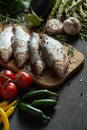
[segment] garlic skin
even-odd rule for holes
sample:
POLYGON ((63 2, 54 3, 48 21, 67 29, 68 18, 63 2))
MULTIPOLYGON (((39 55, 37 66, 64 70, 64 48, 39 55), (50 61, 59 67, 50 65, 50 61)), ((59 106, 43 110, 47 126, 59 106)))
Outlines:
POLYGON ((59 33, 57 34, 62 33, 63 29, 63 24, 57 19, 51 19, 47 21, 45 26, 46 30, 49 34, 56 34, 59 33))
POLYGON ((70 17, 64 21, 63 24, 63 29, 65 32, 66 33, 69 35, 73 36, 78 34, 79 33, 80 33, 81 26, 79 20, 77 18, 73 17, 70 17))

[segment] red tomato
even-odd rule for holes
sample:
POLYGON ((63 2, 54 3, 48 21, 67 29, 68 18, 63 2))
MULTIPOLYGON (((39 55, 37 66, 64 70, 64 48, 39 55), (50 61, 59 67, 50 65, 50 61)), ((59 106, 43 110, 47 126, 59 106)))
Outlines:
POLYGON ((15 80, 15 76, 12 71, 8 70, 4 70, 0 72, 0 81, 3 85, 8 79, 6 78, 9 78, 13 80, 14 81, 15 80))
POLYGON ((19 88, 24 89, 29 87, 32 82, 32 78, 28 73, 24 72, 19 72, 15 75, 17 86, 18 84, 19 88))
POLYGON ((3 99, 7 99, 6 100, 15 98, 17 95, 18 89, 16 85, 12 82, 7 82, 7 83, 1 86, 0 84, 0 95, 3 99))

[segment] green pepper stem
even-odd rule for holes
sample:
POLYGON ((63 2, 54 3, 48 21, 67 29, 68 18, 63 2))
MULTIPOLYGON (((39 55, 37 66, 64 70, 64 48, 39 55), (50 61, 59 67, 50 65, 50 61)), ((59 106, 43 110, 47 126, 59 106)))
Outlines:
POLYGON ((44 116, 42 117, 48 120, 50 120, 52 118, 43 114, 42 116, 44 116))

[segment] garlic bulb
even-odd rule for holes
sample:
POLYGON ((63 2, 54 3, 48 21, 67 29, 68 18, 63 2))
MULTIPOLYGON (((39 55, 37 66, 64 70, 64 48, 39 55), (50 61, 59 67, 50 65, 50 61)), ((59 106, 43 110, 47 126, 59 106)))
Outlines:
POLYGON ((63 30, 68 34, 72 36, 77 35, 79 32, 80 34, 80 27, 81 29, 80 23, 78 19, 74 17, 70 17, 64 21, 63 24, 63 30))
POLYGON ((63 29, 63 25, 59 20, 55 19, 51 19, 49 20, 48 20, 45 26, 47 32, 51 34, 60 33, 61 33, 63 29))

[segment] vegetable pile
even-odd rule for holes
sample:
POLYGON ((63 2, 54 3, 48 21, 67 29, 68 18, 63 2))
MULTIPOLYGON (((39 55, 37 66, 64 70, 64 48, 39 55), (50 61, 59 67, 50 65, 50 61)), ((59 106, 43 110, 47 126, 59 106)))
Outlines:
POLYGON ((41 119, 45 119, 49 120, 50 118, 50 116, 45 115, 44 110, 50 109, 57 105, 58 98, 58 94, 54 92, 47 90, 35 90, 37 91, 32 91, 25 94, 21 97, 21 100, 19 104, 20 109, 27 112, 28 113, 36 117, 41 119), (52 98, 54 97, 55 99, 52 98))
MULTIPOLYGON (((50 117, 46 115, 45 114, 43 110, 50 109, 57 105, 58 98, 58 94, 49 90, 46 89, 38 90, 31 91, 23 94, 21 96, 17 94, 19 93, 17 92, 27 89, 29 91, 28 88, 30 88, 30 86, 32 82, 32 77, 27 73, 22 71, 15 74, 12 71, 8 70, 2 70, 0 73, 0 95, 3 101, 0 103, 0 107, 4 112, 5 110, 5 116, 6 114, 7 118, 13 113, 18 103, 19 103, 19 107, 24 111, 26 111, 32 115, 39 118, 44 119, 50 119, 50 117), (14 99, 17 98, 16 100, 14 99)), ((0 123, 2 123, 2 118, 0 118, 0 123)))
POLYGON ((50 13, 48 18, 51 19, 55 17, 56 18, 60 20, 64 20, 63 21, 66 19, 70 17, 74 17, 77 18, 80 22, 81 26, 80 35, 82 39, 86 39, 87 41, 87 30, 86 32, 87 28, 87 0, 56 0, 56 2, 53 8, 52 9, 51 13, 50 13))
POLYGON ((46 111, 53 108, 57 105, 58 98, 58 94, 49 90, 45 89, 39 90, 29 91, 28 89, 30 86, 32 81, 32 77, 27 73, 22 71, 15 74, 12 71, 8 70, 4 70, 0 72, 0 95, 2 99, 0 103, 0 124, 3 123, 4 129, 5 130, 9 130, 10 128, 10 124, 9 119, 11 115, 15 112, 17 106, 23 111, 21 112, 26 112, 25 111, 30 114, 30 115, 35 117, 39 119, 45 120, 49 120, 51 118, 46 111), (20 96, 17 95, 21 88, 21 90, 27 89, 28 90, 27 94, 26 92, 20 96))

